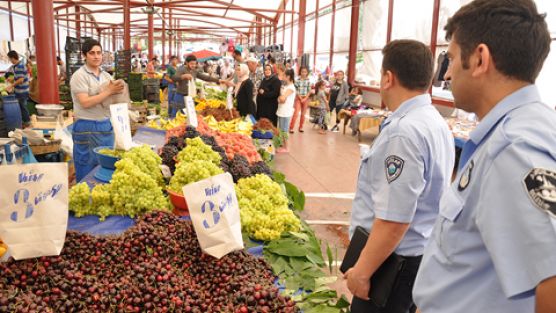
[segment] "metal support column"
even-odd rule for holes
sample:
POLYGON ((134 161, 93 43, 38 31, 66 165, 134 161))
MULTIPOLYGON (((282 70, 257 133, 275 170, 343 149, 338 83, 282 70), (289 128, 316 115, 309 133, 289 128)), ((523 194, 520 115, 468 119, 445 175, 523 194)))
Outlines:
POLYGON ((172 37, 174 36, 173 26, 172 19, 172 10, 173 9, 169 8, 169 15, 168 19, 169 27, 171 34, 168 39, 169 51, 169 55, 171 56, 173 55, 172 51, 173 45, 172 37))
POLYGON ((298 70, 301 62, 301 58, 304 52, 305 27, 306 11, 306 0, 300 0, 299 5, 298 25, 297 56, 298 60, 297 64, 298 70))
POLYGON ((292 0, 292 10, 291 17, 290 40, 290 55, 293 55, 293 28, 294 20, 295 4, 295 0, 292 0))
POLYGON ((336 5, 336 0, 333 0, 332 5, 331 29, 330 34, 330 40, 329 61, 329 66, 330 74, 334 73, 333 72, 333 65, 334 45, 334 35, 335 25, 336 5))
POLYGON ((154 18, 152 13, 148 13, 148 59, 150 60, 155 57, 154 56, 154 18))
POLYGON ((130 0, 123 0, 124 22, 124 33, 123 31, 124 43, 123 50, 131 50, 131 46, 130 33, 131 32, 130 25, 130 0))
POLYGON ((162 9, 162 20, 161 18, 162 24, 162 52, 161 63, 162 65, 166 64, 166 51, 165 47, 166 43, 166 25, 165 21, 166 19, 165 14, 166 8, 165 5, 162 9))
POLYGON ((28 37, 31 37, 31 22, 30 15, 31 17, 30 7, 30 3, 28 2, 27 1, 26 6, 27 19, 28 29, 28 37))
MULTIPOLYGON (((256 36, 256 45, 261 45, 262 43, 262 29, 261 27, 257 27, 255 28, 256 36)), ((258 17, 256 17, 256 22, 260 22, 262 20, 258 17)), ((256 25, 258 26, 261 25, 257 23, 256 25)))
POLYGON ((13 41, 14 41, 14 36, 13 23, 12 8, 11 4, 11 0, 8 0, 8 8, 9 20, 10 36, 10 40, 13 41))
POLYGON ((316 0, 315 20, 314 42, 313 57, 313 68, 316 68, 317 51, 317 47, 318 29, 319 9, 319 0, 316 0))
POLYGON ((81 37, 81 24, 80 19, 81 21, 80 11, 80 7, 76 5, 74 9, 75 11, 75 17, 76 35, 77 39, 80 39, 81 37))
POLYGON ((54 36, 54 19, 53 0, 32 0, 32 6, 33 12, 42 12, 34 15, 34 22, 36 49, 36 56, 40 99, 40 103, 55 104, 59 103, 58 83, 57 77, 56 50, 54 36))
POLYGON ((352 0, 351 17, 350 41, 349 50, 349 56, 348 71, 347 75, 349 83, 353 85, 355 78, 357 52, 359 23, 360 0, 352 0))

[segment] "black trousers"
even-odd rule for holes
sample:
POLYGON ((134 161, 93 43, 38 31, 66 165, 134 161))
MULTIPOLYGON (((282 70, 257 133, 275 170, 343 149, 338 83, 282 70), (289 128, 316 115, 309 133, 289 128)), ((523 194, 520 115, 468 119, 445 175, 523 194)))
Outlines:
POLYGON ((375 305, 370 301, 363 300, 354 296, 350 309, 352 313, 413 313, 417 310, 412 298, 412 291, 415 280, 422 256, 417 256, 415 257, 403 257, 406 261, 405 265, 400 274, 398 281, 394 287, 387 302, 385 307, 381 308, 375 305))

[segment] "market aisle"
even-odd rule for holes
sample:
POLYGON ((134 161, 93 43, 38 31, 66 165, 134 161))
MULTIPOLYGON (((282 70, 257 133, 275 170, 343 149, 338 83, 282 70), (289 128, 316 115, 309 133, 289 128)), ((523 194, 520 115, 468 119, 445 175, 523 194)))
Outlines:
MULTIPOLYGON (((305 210, 302 214, 303 218, 308 221, 314 221, 318 223, 312 225, 318 238, 322 240, 325 248, 327 243, 332 249, 333 253, 337 248, 337 260, 341 261, 349 242, 348 233, 352 201, 356 186, 360 157, 360 148, 356 137, 351 136, 349 130, 346 134, 329 132, 324 135, 318 134, 317 128, 313 128, 311 124, 306 124, 304 128, 305 132, 290 134, 290 154, 277 154, 275 164, 276 170, 284 173, 289 180, 303 190, 307 196, 305 210)), ((350 294, 341 278, 332 287, 336 289, 339 294, 350 294)), ((375 129, 364 133, 362 143, 370 144, 378 132, 375 129)))

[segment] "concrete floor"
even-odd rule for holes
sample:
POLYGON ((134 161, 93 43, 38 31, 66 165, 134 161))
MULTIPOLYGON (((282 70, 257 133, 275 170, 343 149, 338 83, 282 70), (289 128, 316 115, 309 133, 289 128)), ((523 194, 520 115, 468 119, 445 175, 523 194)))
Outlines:
MULTIPOLYGON (((352 136, 349 127, 346 134, 329 132, 323 135, 319 134, 317 128, 313 128, 311 124, 306 123, 304 127, 305 132, 290 134, 289 145, 290 153, 276 154, 275 165, 277 170, 286 174, 286 178, 306 193, 306 205, 302 217, 311 224, 317 236, 323 243, 323 253, 327 243, 332 249, 333 253, 337 252, 337 269, 341 263, 347 247, 349 243, 348 232, 353 195, 356 187, 360 156, 360 147, 356 136, 352 136)), ((338 269, 337 272, 338 280, 330 286, 337 290, 339 295, 344 294, 351 299, 351 295, 338 269)), ((363 132, 361 144, 371 144, 378 132, 377 127, 363 132)))

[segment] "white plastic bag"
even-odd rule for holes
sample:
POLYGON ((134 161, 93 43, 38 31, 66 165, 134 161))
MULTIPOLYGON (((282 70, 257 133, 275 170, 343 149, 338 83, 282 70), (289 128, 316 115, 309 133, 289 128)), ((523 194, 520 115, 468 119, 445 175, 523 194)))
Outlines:
POLYGON ((68 216, 68 170, 67 163, 35 163, 3 166, 0 175, 3 186, 0 190, 0 237, 8 247, 8 253, 17 260, 43 256, 59 255, 63 247, 66 233, 68 216))
POLYGON ((202 250, 206 253, 219 259, 232 251, 243 249, 243 243, 240 220, 239 207, 234 187, 232 176, 228 173, 224 173, 183 187, 183 192, 188 204, 191 219, 199 241, 202 250))
POLYGON ((196 84, 194 79, 192 79, 188 81, 188 95, 192 97, 192 98, 196 97, 197 93, 197 89, 196 84))
POLYGON ((115 138, 115 144, 114 148, 118 150, 127 150, 131 149, 133 145, 132 140, 130 122, 127 103, 121 103, 117 104, 110 105, 111 118, 110 119, 113 127, 115 138))
POLYGON ((231 110, 233 107, 234 89, 234 87, 229 87, 227 91, 226 108, 226 109, 231 110))
POLYGON ((185 99, 185 109, 187 117, 187 124, 196 127, 198 126, 198 122, 196 113, 195 106, 193 99, 191 96, 186 96, 185 99))

